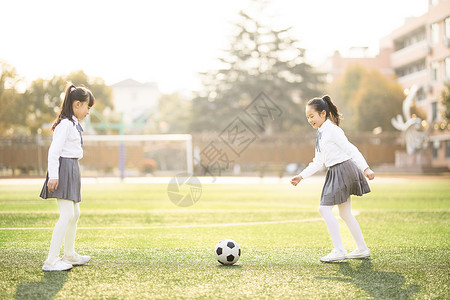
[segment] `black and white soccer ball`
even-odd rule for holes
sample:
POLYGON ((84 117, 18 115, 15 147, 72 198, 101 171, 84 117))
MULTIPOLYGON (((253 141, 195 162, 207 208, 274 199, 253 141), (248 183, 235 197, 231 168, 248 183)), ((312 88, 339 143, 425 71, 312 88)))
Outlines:
POLYGON ((234 241, 230 239, 224 239, 217 244, 214 251, 216 259, 218 260, 218 262, 224 265, 231 265, 237 262, 239 259, 241 255, 241 250, 238 244, 234 241))

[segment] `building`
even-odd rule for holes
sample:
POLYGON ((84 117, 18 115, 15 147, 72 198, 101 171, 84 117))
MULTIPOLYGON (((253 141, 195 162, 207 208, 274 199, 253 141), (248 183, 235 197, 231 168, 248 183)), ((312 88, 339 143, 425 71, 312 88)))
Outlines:
POLYGON ((157 83, 141 83, 132 79, 128 79, 112 84, 114 108, 116 112, 123 113, 124 122, 128 129, 133 125, 136 129, 139 122, 144 126, 151 115, 156 113, 158 108, 158 99, 160 96, 160 92, 157 83))
POLYGON ((322 68, 328 75, 327 81, 330 82, 340 79, 345 73, 348 68, 355 65, 359 65, 368 68, 376 69, 383 74, 388 75, 394 75, 393 69, 391 68, 390 57, 392 50, 390 49, 381 49, 379 54, 373 57, 367 54, 367 47, 352 47, 349 52, 348 56, 342 56, 340 52, 336 51, 333 56, 329 57, 322 68))
POLYGON ((394 30, 380 41, 380 53, 392 51, 390 55, 390 64, 398 78, 399 82, 407 92, 414 84, 419 87, 415 100, 415 110, 425 121, 423 125, 430 128, 431 163, 432 167, 450 167, 450 126, 443 116, 444 108, 441 95, 446 83, 450 85, 450 0, 429 0, 429 7, 427 12, 421 16, 409 19, 400 27, 394 30))

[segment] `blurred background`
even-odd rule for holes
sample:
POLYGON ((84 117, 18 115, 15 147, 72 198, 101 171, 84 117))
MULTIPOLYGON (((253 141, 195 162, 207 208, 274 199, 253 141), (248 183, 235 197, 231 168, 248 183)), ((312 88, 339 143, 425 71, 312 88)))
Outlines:
POLYGON ((89 116, 82 124, 85 130, 84 157, 80 162, 83 176, 170 176, 183 171, 209 176, 234 175, 267 176, 286 176, 300 171, 314 156, 315 131, 307 124, 304 112, 306 101, 329 93, 343 115, 342 126, 350 140, 358 147, 375 171, 390 173, 428 173, 449 172, 450 163, 450 0, 306 1, 236 1, 177 0, 159 1, 29 1, 19 0, 2 3, 0 62, 0 177, 45 177, 48 150, 51 140, 51 127, 61 104, 66 81, 87 86, 95 94, 96 102, 89 116))

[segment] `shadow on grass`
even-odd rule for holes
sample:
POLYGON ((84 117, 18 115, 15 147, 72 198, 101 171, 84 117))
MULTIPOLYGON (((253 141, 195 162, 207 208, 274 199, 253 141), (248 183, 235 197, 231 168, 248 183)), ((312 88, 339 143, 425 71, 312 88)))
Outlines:
POLYGON ((224 269, 240 269, 243 267, 240 265, 217 265, 217 268, 224 269))
POLYGON ((334 263, 339 265, 339 273, 343 274, 346 277, 316 277, 316 279, 332 280, 351 283, 362 289, 375 299, 408 299, 420 290, 420 285, 410 285, 404 288, 405 278, 401 273, 378 271, 372 269, 372 263, 370 259, 362 259, 360 265, 354 269, 350 266, 349 262, 334 263))
POLYGON ((20 283, 17 287, 17 291, 15 299, 54 299, 55 295, 61 290, 65 283, 67 279, 68 275, 68 271, 63 271, 59 272, 45 272, 41 282, 28 282, 20 283))

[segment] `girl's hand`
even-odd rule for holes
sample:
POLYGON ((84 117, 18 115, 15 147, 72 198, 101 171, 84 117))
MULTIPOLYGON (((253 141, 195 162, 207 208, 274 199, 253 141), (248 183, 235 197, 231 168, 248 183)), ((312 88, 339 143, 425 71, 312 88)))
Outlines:
POLYGON ((48 181, 47 185, 49 192, 54 192, 58 187, 58 179, 52 179, 48 181))
POLYGON ((299 175, 292 177, 290 181, 291 184, 295 186, 297 186, 297 185, 303 178, 299 175))
POLYGON ((369 180, 373 180, 375 177, 375 173, 369 168, 368 168, 364 170, 364 174, 369 180))

